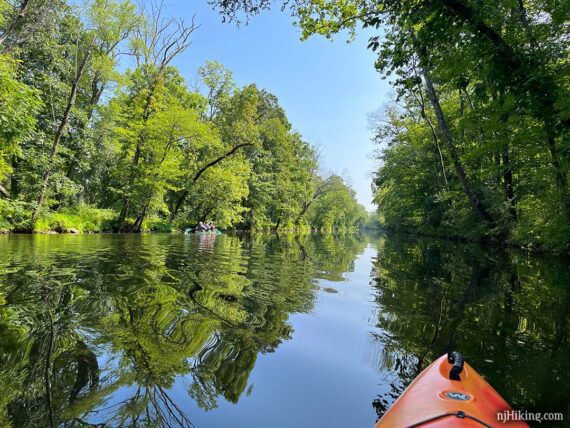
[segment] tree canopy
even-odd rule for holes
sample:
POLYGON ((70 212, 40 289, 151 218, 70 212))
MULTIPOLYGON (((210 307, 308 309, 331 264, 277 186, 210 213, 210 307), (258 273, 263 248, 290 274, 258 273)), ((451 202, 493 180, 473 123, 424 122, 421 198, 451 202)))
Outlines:
MULTIPOLYGON (((570 200, 567 175, 570 163, 569 112, 570 86, 567 48, 569 7, 559 1, 491 1, 453 0, 428 1, 346 0, 294 0, 281 3, 294 16, 304 38, 317 34, 331 38, 339 32, 354 38, 362 26, 377 32, 370 38, 368 47, 377 53, 376 69, 396 88, 393 103, 375 116, 374 125, 380 165, 373 183, 380 216, 385 227, 413 229, 433 234, 483 240, 509 241, 518 245, 567 252, 570 247, 570 200)), ((243 21, 271 6, 269 0, 209 0, 227 20, 243 21)))
POLYGON ((239 87, 233 80, 232 72, 216 61, 207 61, 196 73, 197 87, 190 87, 172 61, 187 50, 200 24, 169 17, 159 3, 146 2, 137 7, 129 0, 89 0, 80 5, 63 1, 35 2, 2 2, 0 37, 0 229, 19 231, 113 230, 126 232, 165 231, 195 226, 201 221, 211 221, 223 228, 256 229, 346 229, 359 227, 367 217, 347 182, 336 175, 323 173, 316 150, 293 128, 276 96, 252 84, 239 87), (326 203, 320 198, 336 198, 344 203, 326 203))

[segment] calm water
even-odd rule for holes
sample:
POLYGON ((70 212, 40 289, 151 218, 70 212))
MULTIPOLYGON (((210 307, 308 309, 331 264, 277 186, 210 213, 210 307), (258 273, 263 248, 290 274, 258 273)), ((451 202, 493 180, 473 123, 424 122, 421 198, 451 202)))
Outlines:
POLYGON ((532 258, 516 253, 499 254, 476 247, 390 236, 253 237, 160 235, 132 236, 106 235, 64 236, 0 236, 0 426, 122 426, 269 427, 370 427, 420 370, 449 348, 458 349, 515 407, 531 411, 557 411, 570 420, 570 351, 569 347, 570 269, 562 260, 532 258))

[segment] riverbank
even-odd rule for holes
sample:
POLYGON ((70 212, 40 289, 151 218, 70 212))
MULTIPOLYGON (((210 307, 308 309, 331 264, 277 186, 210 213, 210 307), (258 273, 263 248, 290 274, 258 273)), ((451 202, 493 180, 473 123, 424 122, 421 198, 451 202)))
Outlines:
MULTIPOLYGON (((0 234, 85 234, 108 233, 126 233, 119 232, 118 213, 110 209, 102 209, 84 205, 80 205, 72 209, 65 209, 40 215, 33 228, 30 226, 29 211, 21 210, 15 210, 9 213, 0 212, 0 234)), ((360 228, 323 228, 317 229, 306 226, 294 227, 287 225, 277 228, 271 227, 252 229, 241 229, 234 227, 221 228, 234 233, 270 233, 297 234, 302 235, 316 232, 320 233, 341 232, 356 232, 360 228)), ((150 217, 143 222, 138 233, 183 233, 185 229, 193 225, 184 220, 172 221, 158 217, 150 217)), ((126 219, 127 226, 133 224, 134 220, 126 219)))
MULTIPOLYGON (((119 229, 117 221, 118 213, 111 209, 103 209, 85 205, 79 205, 71 209, 64 209, 40 215, 33 229, 29 228, 29 211, 17 206, 10 212, 0 212, 0 234, 20 233, 25 234, 77 234, 116 233, 119 229)), ((378 223, 373 225, 372 230, 384 230, 394 233, 405 234, 420 237, 426 237, 455 242, 474 243, 493 248, 513 248, 536 254, 552 254, 566 256, 570 256, 570 242, 566 239, 552 237, 537 230, 524 234, 512 234, 508 236, 487 232, 470 230, 461 235, 457 231, 433 230, 426 230, 418 228, 389 226, 378 223)), ((296 227, 285 224, 277 229, 272 227, 253 229, 242 229, 234 227, 228 227, 222 229, 236 233, 254 233, 299 234, 342 232, 355 232, 364 228, 325 228, 317 229, 306 226, 296 227)), ((150 217, 142 223, 139 233, 181 233, 190 226, 185 220, 172 221, 159 217, 150 217)), ((365 226, 364 230, 371 230, 365 226)))
MULTIPOLYGON (((400 228, 383 226, 382 229, 389 233, 406 235, 423 238, 429 238, 457 243, 472 244, 476 244, 491 248, 503 249, 507 248, 521 250, 535 255, 548 254, 558 255, 566 257, 570 257, 570 243, 564 241, 554 242, 541 239, 529 239, 524 240, 519 237, 513 236, 464 236, 452 233, 439 233, 435 231, 429 231, 413 228, 400 228)), ((541 235, 535 235, 539 238, 541 235)))
MULTIPOLYGON (((361 231, 373 232, 384 231, 390 233, 429 238, 459 243, 471 243, 498 250, 508 248, 522 250, 535 255, 546 254, 560 255, 566 257, 570 256, 570 248, 561 240, 558 245, 539 239, 528 239, 524 240, 513 236, 467 236, 454 233, 439 232, 407 227, 403 228, 381 226, 373 228, 345 229, 313 229, 306 227, 296 228, 292 227, 248 229, 226 228, 226 231, 237 234, 261 233, 280 234, 292 234, 303 235, 315 233, 349 233, 361 231)), ((8 228, 5 219, 0 219, 0 234, 68 234, 127 233, 117 231, 117 214, 114 210, 92 208, 83 206, 77 209, 50 213, 39 218, 33 230, 23 227, 22 223, 8 228)), ((135 233, 182 233, 190 226, 185 222, 172 223, 162 218, 148 218, 143 224, 140 231, 135 233)))

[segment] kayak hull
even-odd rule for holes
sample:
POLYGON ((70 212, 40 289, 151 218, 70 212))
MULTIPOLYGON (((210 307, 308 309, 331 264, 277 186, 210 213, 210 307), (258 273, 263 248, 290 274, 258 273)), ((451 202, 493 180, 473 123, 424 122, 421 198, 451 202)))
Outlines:
POLYGON ((473 427, 498 426, 512 428, 518 428, 529 427, 525 422, 513 420, 502 421, 501 417, 505 418, 506 412, 512 411, 511 406, 466 362, 458 380, 450 380, 449 376, 452 366, 445 355, 435 361, 418 376, 377 423, 375 428, 413 427, 443 428, 454 427, 473 427))

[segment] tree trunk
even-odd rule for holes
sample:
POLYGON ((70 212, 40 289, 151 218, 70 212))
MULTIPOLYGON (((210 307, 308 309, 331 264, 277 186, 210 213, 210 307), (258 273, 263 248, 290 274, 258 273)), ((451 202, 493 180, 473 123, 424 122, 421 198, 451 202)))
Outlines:
MULTIPOLYGON (((140 232, 142 225, 142 223, 146 215, 149 206, 153 198, 154 194, 151 192, 146 199, 146 202, 142 211, 137 218, 130 232, 140 232)), ((158 165, 161 166, 165 160, 169 151, 174 143, 174 139, 173 134, 175 125, 171 128, 171 133, 167 143, 162 157, 158 165)))
POLYGON ((9 192, 0 184, 0 195, 4 196, 5 198, 9 198, 10 196, 9 192))
MULTIPOLYGON (((227 152, 221 156, 210 162, 198 170, 196 174, 192 177, 191 183, 195 183, 201 176, 206 170, 214 166, 223 160, 229 157, 238 151, 241 147, 252 146, 254 145, 251 143, 243 143, 237 145, 227 152)), ((170 223, 174 220, 178 212, 185 200, 189 193, 189 190, 184 190, 177 202, 175 208, 170 217, 170 223)))
MULTIPOLYGON (((548 147, 555 172, 555 180, 566 219, 570 224, 570 197, 568 193, 567 175, 560 162, 560 154, 556 146, 556 138, 563 130, 568 128, 569 121, 566 119, 561 121, 561 126, 556 126, 552 119, 557 117, 557 109, 555 103, 559 94, 557 82, 550 74, 548 69, 532 58, 522 57, 511 47, 499 33, 485 23, 470 6, 465 4, 460 0, 442 0, 448 10, 468 24, 481 36, 486 39, 497 49, 497 53, 494 57, 496 61, 501 61, 502 65, 508 70, 505 75, 507 80, 514 88, 527 88, 532 98, 539 103, 534 116, 543 122, 548 142, 548 147), (542 75, 540 79, 533 79, 537 83, 529 86, 525 84, 529 79, 528 70, 537 68, 539 66, 542 75)), ((525 7, 519 2, 521 9, 521 21, 526 28, 528 24, 525 7)), ((531 38, 530 43, 536 43, 531 38)))
MULTIPOLYGON (((139 137, 135 148, 135 152, 133 156, 132 165, 134 167, 138 166, 143 147, 146 140, 146 132, 144 128, 151 114, 151 108, 152 97, 157 83, 153 83, 149 89, 149 91, 145 100, 145 105, 142 118, 143 120, 143 128, 139 137)), ((128 192, 132 187, 135 180, 134 169, 132 169, 129 175, 128 185, 126 186, 127 192, 124 197, 122 206, 118 220, 119 228, 122 229, 128 215, 130 202, 128 192)))
POLYGON ((472 187, 459 157, 452 134, 439 102, 439 99, 436 93, 428 71, 426 67, 422 65, 422 71, 427 91, 428 98, 434 110, 442 138, 448 148, 452 158, 455 169, 469 202, 476 217, 483 221, 493 223, 493 219, 488 213, 478 198, 472 187))
POLYGON ((172 223, 174 220, 181 207, 189 193, 188 190, 184 190, 180 197, 179 197, 172 213, 171 212, 170 222, 172 223))
POLYGON ((515 220, 517 219, 516 208, 515 196, 514 192, 513 177, 512 170, 510 164, 510 158, 508 145, 506 145, 501 153, 503 179, 504 190, 509 206, 509 213, 512 219, 515 220))
POLYGON ((148 208, 148 204, 147 203, 135 221, 131 230, 131 232, 140 233, 142 229, 142 224, 146 216, 147 208, 148 208))
POLYGON ((4 32, 0 37, 0 48, 11 33, 16 29, 18 25, 25 16, 27 12, 27 9, 29 5, 29 0, 23 0, 20 5, 18 13, 14 18, 10 26, 4 32))
POLYGON ((15 173, 18 169, 18 163, 19 165, 18 159, 16 155, 12 155, 12 171, 10 182, 10 192, 12 196, 12 198, 16 199, 19 193, 19 189, 18 180, 16 173, 15 173))
POLYGON ((555 170, 555 176, 556 186, 559 193, 567 222, 570 223, 570 198, 568 192, 568 185, 567 174, 563 169, 559 157, 559 155, 554 136, 550 131, 547 136, 548 140, 548 144, 551 157, 551 161, 555 170))
POLYGON ((87 124, 91 121, 93 115, 96 107, 97 106, 105 88, 105 83, 100 82, 97 78, 93 78, 91 85, 91 96, 89 102, 89 107, 87 124))
POLYGON ((311 205, 314 199, 313 199, 306 203, 303 203, 302 209, 301 210, 295 221, 295 224, 298 226, 300 224, 301 220, 305 214, 308 209, 311 205))
POLYGON ((89 48, 79 66, 71 86, 71 90, 67 100, 66 107, 63 116, 56 132, 50 153, 48 164, 42 178, 42 184, 37 206, 32 215, 32 228, 34 226, 40 211, 43 205, 49 181, 52 171, 54 161, 63 135, 68 124, 71 112, 75 104, 80 80, 91 55, 94 41, 94 36, 90 44, 89 48))
POLYGON ((426 123, 430 129, 431 134, 436 146, 437 151, 438 159, 441 169, 442 177, 445 183, 445 187, 449 187, 445 166, 444 159, 442 153, 441 148, 437 134, 431 120, 427 115, 425 108, 425 104, 423 95, 420 89, 419 94, 420 98, 415 97, 420 107, 420 114, 423 119, 426 123))

